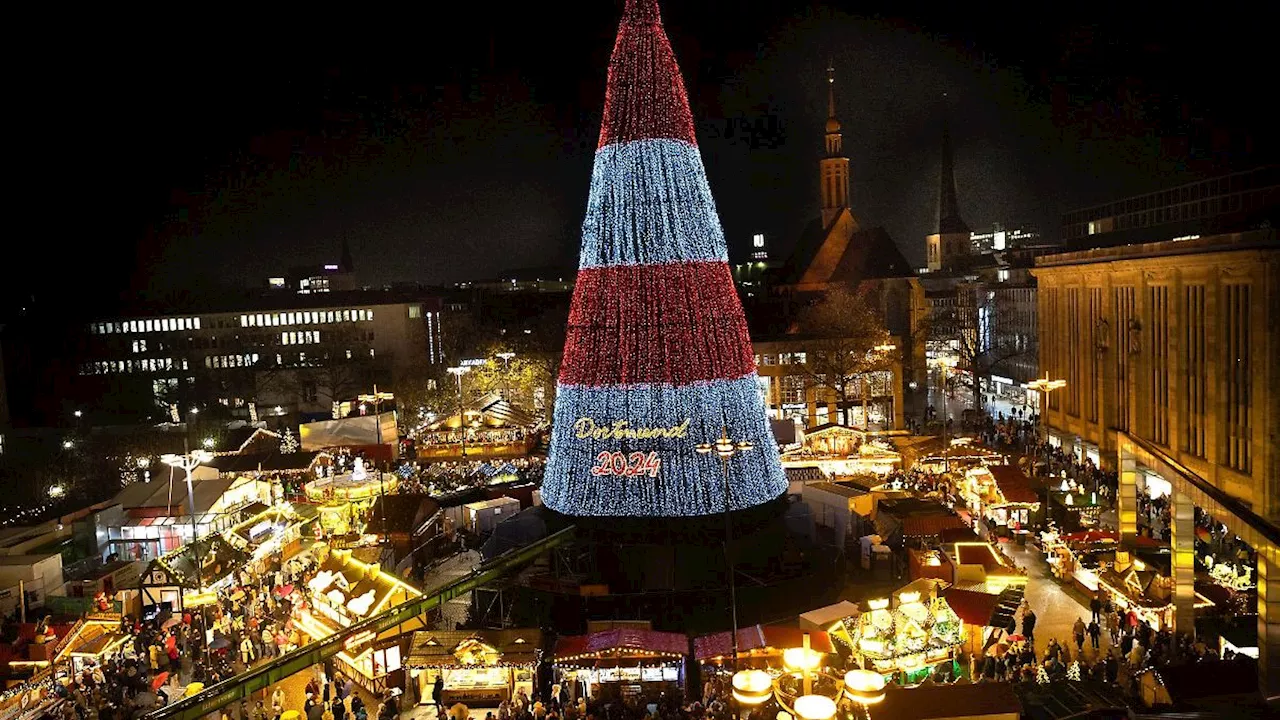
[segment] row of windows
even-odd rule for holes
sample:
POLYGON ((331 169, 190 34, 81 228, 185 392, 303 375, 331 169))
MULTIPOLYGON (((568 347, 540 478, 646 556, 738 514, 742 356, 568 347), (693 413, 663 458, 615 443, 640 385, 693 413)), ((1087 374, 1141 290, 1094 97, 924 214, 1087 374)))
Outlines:
POLYGON ((148 358, 142 359, 95 361, 83 364, 81 368, 81 375, 145 372, 155 372, 173 370, 186 370, 190 368, 187 359, 163 358, 148 358))
POLYGON ((242 327, 270 327, 306 324, 328 324, 342 322, 359 322, 372 321, 374 317, 373 311, 365 309, 344 309, 342 310, 312 311, 304 311, 277 313, 244 314, 240 316, 240 323, 242 327))
POLYGON ((755 357, 756 365, 761 366, 804 364, 807 362, 807 354, 804 352, 797 352, 793 353, 788 353, 757 355, 755 357))
POLYGON ((1276 167, 1267 167, 1223 177, 1210 179, 1150 194, 1128 198, 1102 205, 1071 212, 1065 216, 1065 224, 1083 223, 1087 220, 1155 209, 1178 204, 1217 198, 1226 195, 1274 187, 1280 183, 1280 173, 1276 167))
POLYGON ((187 317, 183 318, 165 318, 96 323, 90 324, 90 333, 95 334, 109 334, 151 332, 163 332, 201 329, 201 322, 199 317, 187 317))
POLYGON ((222 369, 252 366, 258 362, 260 356, 256 353, 244 353, 246 354, 207 356, 205 358, 205 364, 207 368, 222 369))
POLYGON ((281 333, 281 344, 285 345, 316 344, 320 342, 320 331, 287 331, 281 333))

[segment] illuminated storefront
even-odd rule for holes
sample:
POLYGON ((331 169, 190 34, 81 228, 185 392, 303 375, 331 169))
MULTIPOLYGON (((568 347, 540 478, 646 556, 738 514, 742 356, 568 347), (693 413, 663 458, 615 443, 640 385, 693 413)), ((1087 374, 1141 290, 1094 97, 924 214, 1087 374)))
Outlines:
MULTIPOLYGON (((294 608, 295 626, 312 639, 322 639, 387 609, 422 595, 419 591, 393 575, 382 571, 379 565, 365 563, 353 558, 350 550, 331 550, 323 544, 310 548, 320 568, 303 589, 305 602, 294 608)), ((377 635, 368 631, 347 639, 342 650, 335 657, 335 663, 370 692, 379 693, 388 688, 401 685, 403 633, 394 629, 377 635)), ((417 628, 417 624, 404 626, 406 632, 417 628)))
POLYGON ((421 704, 432 703, 432 690, 437 677, 443 678, 443 702, 447 706, 460 702, 474 706, 495 707, 504 700, 513 699, 522 689, 527 696, 533 697, 537 668, 542 656, 542 633, 535 629, 514 629, 508 630, 444 631, 431 630, 415 632, 407 660, 410 676, 417 685, 421 704))
POLYGON ((656 699, 662 692, 671 695, 678 692, 683 683, 684 658, 688 651, 688 639, 685 635, 634 628, 618 628, 584 635, 563 637, 557 642, 554 659, 558 681, 569 684, 572 697, 623 699, 635 700, 656 699))

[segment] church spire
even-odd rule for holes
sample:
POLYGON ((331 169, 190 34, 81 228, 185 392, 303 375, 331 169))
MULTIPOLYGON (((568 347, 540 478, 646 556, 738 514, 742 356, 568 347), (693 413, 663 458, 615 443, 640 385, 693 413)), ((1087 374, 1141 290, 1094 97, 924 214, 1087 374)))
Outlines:
POLYGON ((828 118, 825 125, 825 156, 820 162, 820 183, 822 203, 822 221, 824 227, 828 227, 843 210, 849 207, 850 199, 849 159, 843 156, 841 126, 836 116, 834 96, 834 62, 829 60, 827 71, 828 118))
POLYGON ((938 208, 938 221, 937 234, 958 233, 969 233, 970 229, 963 220, 960 214, 954 177, 953 158, 949 127, 947 96, 943 93, 942 151, 938 208))

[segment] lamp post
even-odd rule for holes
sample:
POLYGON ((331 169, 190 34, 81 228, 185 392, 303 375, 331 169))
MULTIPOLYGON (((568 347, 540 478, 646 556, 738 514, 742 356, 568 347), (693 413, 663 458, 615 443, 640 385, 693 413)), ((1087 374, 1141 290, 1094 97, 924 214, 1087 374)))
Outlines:
POLYGON ((786 691, 766 672, 754 669, 738 671, 732 676, 733 696, 739 703, 749 706, 759 706, 771 697, 775 698, 784 711, 797 720, 830 720, 837 712, 836 702, 846 690, 837 678, 829 675, 821 670, 825 653, 810 649, 810 635, 806 632, 803 636, 803 646, 786 649, 783 654, 784 669, 788 674, 801 676, 801 686, 799 692, 794 695, 786 691), (814 674, 831 683, 814 693, 814 674), (831 690, 834 686, 834 698, 831 690))
POLYGON ((510 402, 509 387, 509 361, 517 355, 514 352, 506 351, 497 353, 496 356, 502 359, 504 363, 504 372, 503 376, 504 382, 504 399, 510 402))
POLYGON ((738 621, 736 601, 736 586, 734 564, 731 547, 732 541, 732 528, 730 510, 730 485, 729 462, 735 455, 753 449, 754 445, 746 440, 735 441, 728 438, 727 427, 722 427, 722 436, 711 443, 699 443, 695 449, 699 454, 709 454, 714 452, 721 461, 724 480, 724 502, 725 534, 724 549, 729 581, 732 622, 732 635, 733 669, 736 673, 738 667, 738 621))
POLYGON ((947 380, 949 370, 957 365, 955 358, 949 357, 939 357, 929 360, 929 363, 939 368, 941 372, 942 382, 943 428, 943 442, 944 472, 949 474, 949 438, 947 396, 947 380))
MULTIPOLYGON (((201 449, 189 451, 184 441, 184 455, 166 454, 161 457, 162 462, 171 467, 171 482, 173 468, 182 468, 185 472, 189 511, 191 519, 193 564, 196 572, 197 590, 203 593, 202 562, 198 542, 197 510, 194 501, 192 470, 202 464, 210 461, 214 457, 211 452, 201 449)), ((201 643, 206 662, 208 658, 208 625, 205 610, 206 605, 201 605, 202 632, 204 636, 201 643)))
MULTIPOLYGON (((1027 387, 1039 393, 1041 398, 1040 417, 1040 424, 1044 431, 1046 445, 1048 441, 1047 417, 1049 393, 1062 388, 1066 386, 1067 382, 1061 379, 1050 380, 1047 370, 1044 377, 1028 383, 1027 387)), ((1047 461, 1047 449, 1046 451, 1046 463, 1047 461)))
POLYGON ((464 462, 466 456, 465 417, 463 405, 462 382, 462 376, 469 372, 470 368, 466 366, 457 366, 447 368, 447 372, 457 377, 459 422, 459 428, 461 440, 461 454, 464 462))

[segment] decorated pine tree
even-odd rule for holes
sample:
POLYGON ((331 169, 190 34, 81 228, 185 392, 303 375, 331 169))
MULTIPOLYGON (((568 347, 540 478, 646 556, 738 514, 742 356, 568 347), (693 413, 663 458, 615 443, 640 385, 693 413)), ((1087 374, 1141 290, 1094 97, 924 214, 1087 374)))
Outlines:
POLYGON ((695 447, 723 436, 755 446, 729 459, 729 509, 752 507, 780 496, 787 487, 757 381, 754 357, 743 312, 729 271, 725 241, 697 146, 685 87, 654 0, 627 0, 609 66, 604 113, 583 227, 581 253, 555 407, 553 432, 542 490, 543 504, 564 514, 598 516, 690 516, 721 512, 726 506, 723 469, 715 453, 699 454, 695 447))

